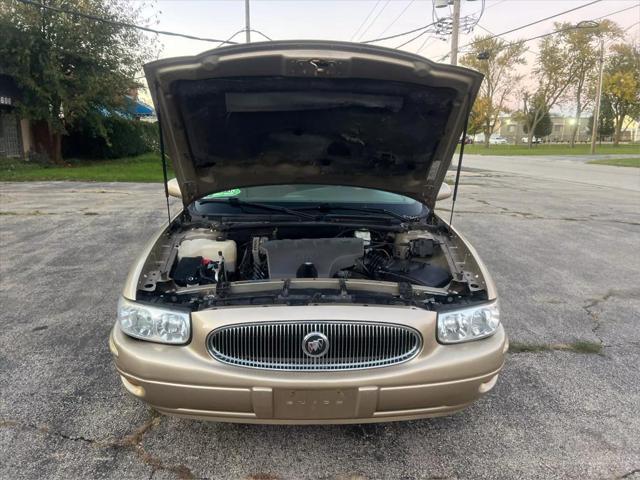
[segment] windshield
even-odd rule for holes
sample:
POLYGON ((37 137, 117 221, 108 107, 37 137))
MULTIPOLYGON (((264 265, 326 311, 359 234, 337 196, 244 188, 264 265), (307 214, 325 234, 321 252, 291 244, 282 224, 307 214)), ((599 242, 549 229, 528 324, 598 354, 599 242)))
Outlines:
MULTIPOLYGON (((231 204, 227 203, 229 199, 237 199, 241 201, 285 206, 292 209, 310 207, 322 205, 331 208, 349 207, 383 209, 404 216, 416 216, 425 214, 428 210, 425 206, 411 198, 393 193, 379 190, 358 187, 327 185, 297 185, 288 185, 255 186, 230 190, 216 193, 203 197, 202 201, 195 201, 192 207, 199 215, 208 215, 238 213, 238 208, 231 204)), ((269 212, 255 210, 255 213, 269 214, 269 212)))

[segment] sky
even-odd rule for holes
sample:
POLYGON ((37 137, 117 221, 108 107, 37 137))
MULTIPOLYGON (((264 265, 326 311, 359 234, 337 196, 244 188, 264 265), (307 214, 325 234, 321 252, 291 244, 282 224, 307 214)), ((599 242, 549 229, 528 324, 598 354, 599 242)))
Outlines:
MULTIPOLYGON (((433 0, 250 0, 251 28, 258 30, 274 40, 297 39, 321 39, 362 41, 396 34, 432 23, 433 0)), ((147 7, 148 14, 155 13, 159 22, 154 28, 210 38, 227 39, 244 27, 245 0, 156 0, 147 7)), ((484 12, 471 34, 461 33, 459 45, 463 46, 477 35, 489 33, 497 34, 569 9, 588 4, 594 0, 486 0, 484 12)), ((626 32, 629 39, 640 43, 640 0, 603 0, 578 10, 504 36, 506 40, 524 39, 552 31, 554 21, 573 22, 596 19, 628 7, 635 7, 623 12, 605 17, 618 23, 626 32)), ((215 47, 218 44, 159 35, 158 40, 161 44, 160 58, 196 54, 215 47)), ((417 53, 433 60, 441 60, 450 50, 449 41, 425 35, 400 48, 413 53, 417 53)), ((481 0, 462 0, 462 15, 479 15, 482 4, 481 0)), ((375 44, 395 48, 417 34, 413 34, 375 44)), ((529 43, 528 63, 532 63, 536 49, 536 41, 529 43)), ((260 34, 252 33, 252 41, 262 41, 260 34)), ((245 38, 243 32, 233 39, 244 43, 245 38)), ((436 10, 446 17, 446 8, 436 10)))

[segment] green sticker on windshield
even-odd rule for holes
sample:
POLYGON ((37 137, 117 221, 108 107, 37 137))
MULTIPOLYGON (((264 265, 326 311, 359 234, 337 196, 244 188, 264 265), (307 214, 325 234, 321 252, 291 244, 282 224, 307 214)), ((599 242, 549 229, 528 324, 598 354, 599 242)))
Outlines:
POLYGON ((233 197, 237 196, 241 194, 241 189, 235 188, 237 189, 233 189, 214 193, 203 197, 203 199, 220 198, 233 197))

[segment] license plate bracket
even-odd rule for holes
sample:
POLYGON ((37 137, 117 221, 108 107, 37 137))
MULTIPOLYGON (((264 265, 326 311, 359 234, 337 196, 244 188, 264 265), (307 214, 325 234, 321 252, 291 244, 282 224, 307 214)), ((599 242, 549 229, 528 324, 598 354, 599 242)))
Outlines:
POLYGON ((327 389, 311 390, 289 389, 277 389, 274 393, 274 412, 275 418, 292 419, 327 419, 350 418, 355 417, 358 391, 354 389, 327 389))

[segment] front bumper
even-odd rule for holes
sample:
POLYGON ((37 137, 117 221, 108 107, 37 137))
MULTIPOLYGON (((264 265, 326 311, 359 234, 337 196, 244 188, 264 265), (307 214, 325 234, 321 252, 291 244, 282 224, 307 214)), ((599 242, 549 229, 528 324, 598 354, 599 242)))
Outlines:
POLYGON ((461 410, 490 390, 495 384, 509 345, 502 325, 493 337, 477 341, 454 345, 439 345, 435 339, 436 313, 414 308, 396 307, 323 306, 305 307, 275 306, 220 309, 193 314, 193 340, 186 346, 161 345, 129 338, 116 325, 111 333, 109 344, 123 383, 128 391, 163 413, 208 420, 253 423, 318 424, 325 423, 359 423, 413 419, 445 415, 461 410), (423 349, 417 357, 405 363, 387 367, 348 371, 302 372, 259 370, 222 364, 210 357, 205 347, 206 334, 218 326, 258 320, 344 319, 347 313, 349 320, 382 321, 390 322, 390 318, 419 330, 423 336, 423 349))

